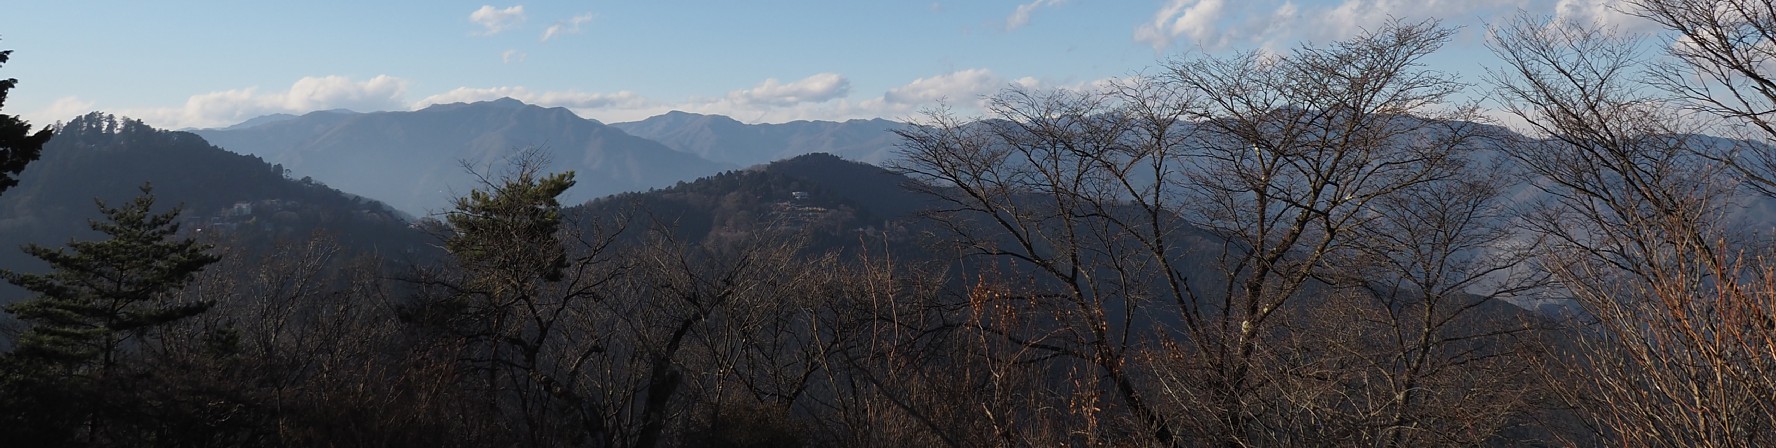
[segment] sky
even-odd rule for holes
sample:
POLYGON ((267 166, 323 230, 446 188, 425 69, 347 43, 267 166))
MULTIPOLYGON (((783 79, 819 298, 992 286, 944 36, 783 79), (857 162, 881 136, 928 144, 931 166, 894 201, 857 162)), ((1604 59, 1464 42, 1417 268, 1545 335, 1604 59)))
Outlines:
POLYGON ((910 1, 669 0, 649 1, 311 1, 299 2, 179 1, 92 1, 12 3, 0 17, 0 49, 15 50, 0 75, 21 80, 2 107, 40 126, 95 110, 135 118, 161 128, 222 127, 262 115, 344 108, 360 112, 419 109, 434 104, 512 98, 544 106, 569 108, 582 117, 608 122, 635 121, 672 110, 726 115, 752 123, 865 118, 911 119, 940 106, 970 115, 982 98, 1006 87, 1073 88, 1148 72, 1172 58, 1252 50, 1284 51, 1304 43, 1345 39, 1394 19, 1438 18, 1461 32, 1427 63, 1478 84, 1492 57, 1482 44, 1487 24, 1524 12, 1537 16, 1603 22, 1631 32, 1646 26, 1614 9, 1619 0, 1033 0, 910 1))

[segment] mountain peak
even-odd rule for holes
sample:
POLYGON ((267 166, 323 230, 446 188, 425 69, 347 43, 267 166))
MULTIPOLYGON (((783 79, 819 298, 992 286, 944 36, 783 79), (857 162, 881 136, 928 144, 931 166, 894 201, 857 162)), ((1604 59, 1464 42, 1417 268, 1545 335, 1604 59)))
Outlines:
POLYGON ((484 104, 490 106, 495 106, 505 108, 521 108, 527 106, 526 103, 510 97, 501 97, 501 98, 489 101, 478 102, 473 104, 484 104))
POLYGON ((480 186, 475 176, 463 170, 460 161, 469 161, 475 168, 497 167, 519 148, 535 148, 551 160, 550 171, 576 171, 582 180, 560 200, 567 204, 613 193, 659 187, 714 172, 731 165, 708 161, 582 118, 566 108, 533 106, 511 98, 497 100, 433 105, 417 111, 399 111, 292 119, 289 125, 204 133, 212 142, 283 165, 299 176, 309 176, 343 190, 382 200, 400 210, 419 216, 449 206, 452 197, 480 186))
POLYGON ((475 108, 508 109, 520 109, 532 106, 519 100, 508 97, 503 97, 498 99, 492 100, 469 102, 439 103, 425 107, 420 111, 431 111, 436 112, 475 108))
POLYGON ((746 124, 726 115, 714 114, 705 114, 673 110, 661 115, 647 119, 649 120, 676 123, 684 123, 695 122, 728 124, 744 126, 746 124))

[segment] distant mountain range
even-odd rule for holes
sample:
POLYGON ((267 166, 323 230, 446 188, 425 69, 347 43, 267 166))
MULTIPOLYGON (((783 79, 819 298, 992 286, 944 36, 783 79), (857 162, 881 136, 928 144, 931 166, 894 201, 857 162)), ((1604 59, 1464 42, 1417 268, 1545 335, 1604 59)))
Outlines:
POLYGON ((476 177, 465 170, 464 163, 484 170, 525 148, 538 148, 551 162, 550 171, 576 171, 578 185, 567 193, 563 203, 573 204, 612 194, 657 188, 739 167, 751 166, 811 153, 828 153, 850 160, 881 165, 892 158, 899 138, 893 131, 909 125, 888 120, 800 121, 778 124, 746 124, 724 116, 673 112, 639 121, 608 125, 578 116, 563 108, 544 108, 508 98, 493 101, 436 105, 416 111, 359 113, 343 110, 319 111, 302 115, 276 114, 257 117, 232 126, 191 131, 224 149, 257 156, 290 170, 292 177, 309 177, 340 189, 380 200, 407 213, 422 216, 448 208, 450 199, 479 186, 476 177))
POLYGON ((290 170, 293 177, 310 177, 339 189, 381 200, 403 211, 421 216, 448 208, 449 200, 479 186, 477 179, 464 165, 483 170, 497 167, 524 148, 537 148, 551 163, 549 171, 575 171, 579 184, 564 197, 564 203, 576 203, 615 193, 660 187, 731 168, 736 165, 713 162, 578 116, 563 108, 544 108, 507 99, 485 102, 436 105, 416 111, 359 113, 332 111, 310 113, 297 117, 261 117, 229 128, 194 131, 216 145, 241 153, 255 155, 290 170))
POLYGON ((879 165, 891 159, 900 139, 893 131, 905 128, 908 124, 880 119, 840 121, 796 121, 778 124, 746 124, 725 116, 698 114, 674 111, 640 121, 610 124, 628 133, 657 141, 675 149, 695 154, 709 160, 747 166, 781 160, 804 154, 825 153, 836 155, 846 159, 879 165))
MULTIPOLYGON (((158 130, 132 120, 94 113, 67 121, 15 189, 0 197, 0 248, 27 243, 57 243, 87 234, 80 223, 97 215, 90 200, 124 201, 144 182, 152 182, 165 204, 185 203, 191 228, 252 230, 267 238, 288 239, 312 231, 327 231, 366 245, 404 250, 424 236, 408 226, 414 216, 447 209, 449 198, 478 187, 477 178, 460 167, 494 165, 525 147, 538 147, 555 162, 550 171, 576 170, 579 183, 562 202, 583 217, 632 215, 669 226, 687 240, 714 241, 752 232, 791 229, 811 231, 822 248, 855 245, 860 236, 911 248, 926 230, 915 215, 932 205, 932 198, 904 189, 910 178, 864 162, 890 160, 903 124, 882 120, 749 125, 721 116, 675 112, 636 122, 606 125, 559 108, 544 108, 509 100, 439 105, 417 111, 361 113, 337 110, 261 117, 227 128, 190 132, 158 130)), ((1776 198, 1742 197, 1724 212, 1745 237, 1764 237, 1776 222, 1776 198)), ((1516 203, 1531 206, 1548 198, 1526 182, 1506 192, 1516 203)), ((0 252, 0 266, 32 266, 21 254, 0 252)), ((1698 138, 1700 144, 1727 145, 1733 141, 1698 138)), ((1547 304, 1517 303, 1532 310, 1547 304)), ((1205 233, 1198 243, 1212 244, 1205 233)))

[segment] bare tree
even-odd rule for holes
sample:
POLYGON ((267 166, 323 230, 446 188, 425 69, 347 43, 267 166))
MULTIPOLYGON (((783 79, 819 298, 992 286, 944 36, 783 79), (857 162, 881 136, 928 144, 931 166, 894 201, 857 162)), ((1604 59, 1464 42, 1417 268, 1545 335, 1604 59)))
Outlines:
POLYGON ((502 175, 482 175, 484 186, 457 200, 456 209, 446 213, 442 238, 454 264, 421 272, 411 281, 419 287, 418 305, 411 314, 419 321, 443 331, 456 357, 475 373, 464 386, 481 394, 480 404, 503 418, 504 430, 517 442, 533 446, 547 446, 585 439, 608 440, 615 434, 603 417, 613 405, 572 386, 600 365, 598 361, 608 349, 608 335, 598 327, 585 325, 579 316, 609 297, 608 288, 628 269, 612 248, 622 222, 577 223, 566 217, 556 197, 574 184, 572 173, 545 174, 547 162, 534 151, 524 151, 509 161, 502 175))
MULTIPOLYGON (((1740 195, 1727 158, 1694 132, 1706 127, 1686 111, 1706 90, 1684 90, 1674 79, 1655 77, 1650 87, 1641 76, 1650 68, 1636 41, 1586 25, 1521 19, 1496 29, 1489 45, 1507 64, 1492 75, 1508 111, 1526 120, 1544 139, 1514 145, 1511 155, 1530 171, 1549 198, 1547 210, 1532 224, 1551 239, 1544 264, 1583 308, 1588 322, 1574 330, 1561 362, 1548 368, 1569 386, 1562 395, 1601 438, 1631 445, 1696 446, 1757 446, 1770 444, 1776 433, 1770 377, 1772 308, 1765 246, 1735 233, 1727 215, 1740 195), (1674 103, 1653 87, 1674 87, 1691 101, 1674 103)), ((1738 3, 1644 2, 1648 13, 1674 20, 1732 13, 1738 3)), ((1715 100, 1717 114, 1733 103, 1749 104, 1749 98, 1715 100)), ((1654 64, 1653 75, 1671 75, 1674 66, 1654 64)), ((1742 96, 1744 84, 1721 87, 1742 96)), ((1749 166, 1739 165, 1740 174, 1756 175, 1749 166)))
POLYGON ((1684 108, 1712 119, 1705 130, 1745 141, 1730 146, 1698 145, 1700 154, 1736 172, 1751 187, 1767 195, 1776 195, 1776 120, 1776 79, 1771 76, 1772 64, 1776 64, 1776 6, 1767 1, 1747 0, 1704 1, 1698 0, 1632 0, 1625 3, 1623 11, 1661 25, 1669 33, 1663 43, 1666 57, 1644 67, 1650 74, 1648 86, 1666 94, 1684 108))
POLYGON ((1318 398, 1309 392, 1296 407, 1316 410, 1318 425, 1346 429, 1326 432, 1351 443, 1375 446, 1435 446, 1474 445, 1496 440, 1507 426, 1520 425, 1534 406, 1526 400, 1542 385, 1526 380, 1530 340, 1539 325, 1506 299, 1518 298, 1545 284, 1547 275, 1529 262, 1539 238, 1518 232, 1519 211, 1503 192, 1513 177, 1503 157, 1459 157, 1455 169, 1465 175, 1420 183, 1371 203, 1369 219, 1359 228, 1354 250, 1333 260, 1341 278, 1324 278, 1332 290, 1324 302, 1301 308, 1290 324, 1310 328, 1294 346, 1328 359, 1318 374, 1299 379, 1286 376, 1276 379, 1299 391, 1325 390, 1318 398))
POLYGON ((138 430, 144 440, 187 445, 359 445, 474 446, 501 440, 490 418, 465 419, 481 408, 465 404, 458 363, 412 338, 399 319, 381 260, 356 257, 329 237, 317 235, 306 240, 262 250, 229 238, 216 241, 225 253, 224 261, 198 279, 184 294, 217 304, 211 312, 165 330, 149 356, 132 365, 150 418, 138 430))
MULTIPOLYGON (((928 181, 945 206, 935 214, 965 249, 1029 279, 996 287, 1021 292, 993 294, 994 311, 1017 319, 976 319, 982 330, 1021 348, 999 355, 1081 380, 1074 389, 1059 388, 1046 399, 1053 408, 1078 397, 1102 397, 1106 435, 1134 431, 1165 445, 1207 440, 1226 445, 1352 443, 1355 436, 1335 435, 1320 416, 1357 406, 1373 408, 1375 416, 1350 418, 1369 441, 1411 443, 1405 433, 1432 427, 1422 391, 1446 368, 1505 352, 1463 350, 1458 342, 1507 335, 1512 329, 1459 328, 1451 323, 1483 303, 1516 290, 1524 278, 1471 297, 1479 280, 1509 271, 1522 257, 1479 254, 1505 239, 1496 183, 1459 181, 1485 163, 1469 161, 1487 133, 1470 107, 1449 104, 1463 86, 1449 75, 1425 69, 1419 61, 1446 42, 1452 32, 1433 23, 1395 23, 1347 41, 1278 55, 1253 52, 1228 58, 1174 60, 1158 76, 1142 77, 1101 90, 1036 92, 1014 88, 989 99, 990 119, 972 122, 938 112, 919 128, 906 131, 905 171, 928 181), (1398 341, 1388 352, 1411 359, 1375 364, 1382 355, 1366 347, 1363 366, 1340 364, 1355 358, 1321 349, 1330 329, 1305 324, 1328 316, 1330 297, 1354 290, 1376 302, 1398 341), (1382 371, 1399 382, 1381 398, 1356 404, 1337 398, 1370 393, 1352 377, 1382 371), (1315 383, 1323 395, 1301 395, 1305 383, 1315 383), (1337 374, 1303 373, 1326 366, 1337 374), (1452 201, 1426 210, 1425 202, 1452 201)), ((1477 431, 1480 441, 1497 425, 1477 431)))

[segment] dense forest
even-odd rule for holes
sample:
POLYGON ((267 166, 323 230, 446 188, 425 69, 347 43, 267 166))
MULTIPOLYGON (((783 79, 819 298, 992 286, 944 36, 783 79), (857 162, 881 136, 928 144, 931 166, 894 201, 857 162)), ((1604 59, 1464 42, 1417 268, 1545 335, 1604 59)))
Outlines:
POLYGON ((194 136, 94 113, 41 131, 0 114, 0 211, 59 222, 98 196, 89 230, 25 244, 33 264, 0 264, 0 278, 19 287, 0 365, 0 441, 9 446, 1614 446, 1762 447, 1776 444, 1776 264, 1769 226, 1744 211, 1776 195, 1776 82, 1769 76, 1776 7, 1752 1, 1635 0, 1633 11, 1681 36, 1650 55, 1636 38, 1592 26, 1527 18, 1494 25, 1487 44, 1501 61, 1481 87, 1424 64, 1455 32, 1437 22, 1396 21, 1348 40, 1274 51, 1171 59, 1142 75, 1080 90, 1009 88, 988 99, 983 117, 936 112, 896 132, 900 147, 887 170, 819 153, 581 204, 562 204, 578 173, 554 170, 534 148, 475 170, 482 183, 440 214, 412 219, 245 156, 228 154, 194 136), (170 174, 150 182, 122 170, 185 172, 157 165, 183 151, 205 160, 212 180, 170 174), (1485 117, 1478 95, 1524 124, 1512 129, 1485 117), (85 180, 58 185, 48 173, 85 180))

